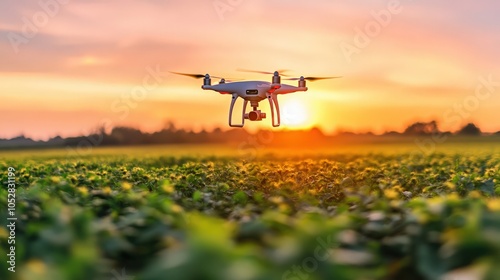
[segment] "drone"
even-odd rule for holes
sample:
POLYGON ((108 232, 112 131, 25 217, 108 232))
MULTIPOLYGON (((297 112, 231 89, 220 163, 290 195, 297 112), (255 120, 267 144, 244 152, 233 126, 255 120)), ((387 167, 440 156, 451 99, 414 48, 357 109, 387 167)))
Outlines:
POLYGON ((244 127, 245 120, 254 121, 261 121, 266 118, 266 113, 259 110, 259 102, 266 99, 269 101, 271 113, 272 127, 280 127, 280 110, 277 96, 281 94, 286 94, 303 91, 304 92, 308 90, 306 86, 306 81, 315 81, 329 79, 342 78, 340 77, 306 77, 302 76, 298 78, 287 78, 284 80, 289 80, 298 81, 298 86, 295 86, 281 83, 281 75, 287 77, 289 75, 279 74, 288 70, 280 70, 272 72, 238 69, 238 71, 272 75, 272 82, 258 81, 243 81, 227 80, 221 77, 199 74, 193 74, 174 72, 171 73, 199 79, 203 78, 203 82, 202 89, 215 91, 224 94, 232 95, 229 111, 229 127, 244 127), (233 123, 233 110, 238 98, 243 98, 243 109, 240 123, 233 123), (211 78, 220 79, 218 84, 212 85, 211 78), (253 109, 247 113, 248 102, 253 109))

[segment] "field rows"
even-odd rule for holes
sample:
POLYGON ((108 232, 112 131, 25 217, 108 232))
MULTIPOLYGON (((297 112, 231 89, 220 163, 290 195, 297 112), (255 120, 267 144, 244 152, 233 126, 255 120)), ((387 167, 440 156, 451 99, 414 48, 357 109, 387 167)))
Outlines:
MULTIPOLYGON (((42 159, 24 161, 9 159, 0 162, 0 170, 6 170, 10 165, 16 169, 18 223, 16 235, 17 255, 17 279, 209 279, 217 280, 264 279, 499 279, 500 268, 496 265, 500 260, 500 157, 492 155, 464 155, 436 154, 424 157, 414 157, 407 154, 379 155, 339 155, 318 159, 297 159, 266 157, 247 162, 227 157, 170 157, 166 156, 129 159, 111 156, 78 160, 42 159)), ((0 279, 16 279, 7 273, 6 254, 0 254, 0 279)), ((6 228, 0 227, 0 245, 8 249, 6 228)), ((2 187, 0 209, 7 209, 7 191, 2 187)), ((6 221, 6 211, 1 211, 0 219, 6 221)), ((2 173, 2 182, 7 182, 7 173, 2 173)))

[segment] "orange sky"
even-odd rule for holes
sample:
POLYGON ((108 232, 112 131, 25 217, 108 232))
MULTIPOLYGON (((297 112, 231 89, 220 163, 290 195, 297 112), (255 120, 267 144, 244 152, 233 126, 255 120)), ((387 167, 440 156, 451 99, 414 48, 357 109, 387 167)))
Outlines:
MULTIPOLYGON (((101 125, 132 125, 148 131, 160 129, 169 119, 181 126, 196 129, 210 129, 216 126, 227 128, 229 97, 200 89, 201 81, 166 73, 170 71, 200 73, 239 78, 270 81, 271 76, 236 72, 237 67, 270 71, 277 69, 291 69, 290 73, 297 76, 322 76, 341 75, 342 79, 308 83, 309 91, 279 97, 284 111, 285 128, 301 128, 316 125, 331 133, 338 129, 382 132, 388 130, 401 130, 413 121, 438 119, 442 128, 455 130, 467 122, 475 122, 485 131, 500 131, 499 109, 500 105, 500 20, 497 15, 500 3, 490 0, 473 3, 458 3, 454 1, 349 1, 221 0, 173 1, 149 0, 141 1, 55 0, 35 1, 21 0, 0 3, 0 139, 22 134, 39 139, 60 135, 66 136, 84 134, 101 125), (148 86, 144 87, 144 79, 148 79, 148 86), (151 74, 159 69, 162 74, 151 74)), ((247 129, 271 126, 269 118, 260 123, 247 123, 247 129)), ((268 104, 262 103, 261 109, 269 114, 268 104)))

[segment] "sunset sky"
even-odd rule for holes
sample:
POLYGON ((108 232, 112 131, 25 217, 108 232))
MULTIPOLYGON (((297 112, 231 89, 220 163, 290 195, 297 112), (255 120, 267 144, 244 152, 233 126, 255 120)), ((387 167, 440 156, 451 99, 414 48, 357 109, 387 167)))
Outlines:
MULTIPOLYGON (((302 1, 276 0, 202 0, 190 1, 162 0, 121 1, 85 0, 0 1, 0 138, 8 138, 23 134, 40 140, 59 135, 65 136, 86 134, 105 122, 108 126, 129 125, 148 131, 159 130, 170 120, 179 126, 197 130, 218 127, 227 128, 227 118, 230 96, 200 89, 202 81, 169 74, 168 71, 203 73, 234 78, 270 81, 272 76, 238 72, 237 68, 266 70, 288 69, 293 76, 344 76, 340 79, 308 83, 309 91, 279 97, 284 112, 285 128, 321 127, 326 132, 343 130, 383 132, 387 130, 401 130, 414 121, 438 120, 442 129, 456 130, 467 122, 474 122, 487 132, 500 131, 500 2, 491 0, 475 1, 428 0, 350 1, 316 0, 302 1)), ((248 122, 246 128, 271 127, 269 118, 260 123, 248 122)), ((261 109, 270 115, 268 104, 261 103, 261 109)))

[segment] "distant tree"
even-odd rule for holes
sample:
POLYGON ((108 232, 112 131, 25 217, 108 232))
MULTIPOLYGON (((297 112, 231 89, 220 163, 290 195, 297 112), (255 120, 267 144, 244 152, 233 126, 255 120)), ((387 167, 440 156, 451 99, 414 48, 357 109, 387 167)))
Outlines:
POLYGON ((403 133, 403 134, 408 135, 424 135, 440 133, 439 132, 438 126, 436 121, 432 121, 430 122, 418 122, 414 123, 407 127, 403 133))
POLYGON ((473 123, 469 123, 466 125, 458 131, 458 134, 461 135, 479 135, 481 134, 481 130, 474 124, 473 123))
POLYGON ((324 137, 325 135, 321 129, 319 127, 315 126, 316 127, 311 128, 309 132, 312 136, 313 135, 320 137, 324 137))
POLYGON ((164 122, 164 129, 169 131, 173 132, 177 131, 177 128, 174 122, 170 120, 168 120, 164 122))
POLYGON ((221 134, 223 132, 221 128, 220 127, 216 127, 212 132, 212 133, 217 134, 221 134))
POLYGON ((139 144, 144 143, 144 134, 139 130, 134 128, 124 127, 116 127, 112 129, 111 134, 110 136, 118 141, 118 143, 127 145, 134 144, 139 144))
POLYGON ((381 135, 386 136, 399 136, 402 134, 396 131, 387 131, 385 132, 381 135))

